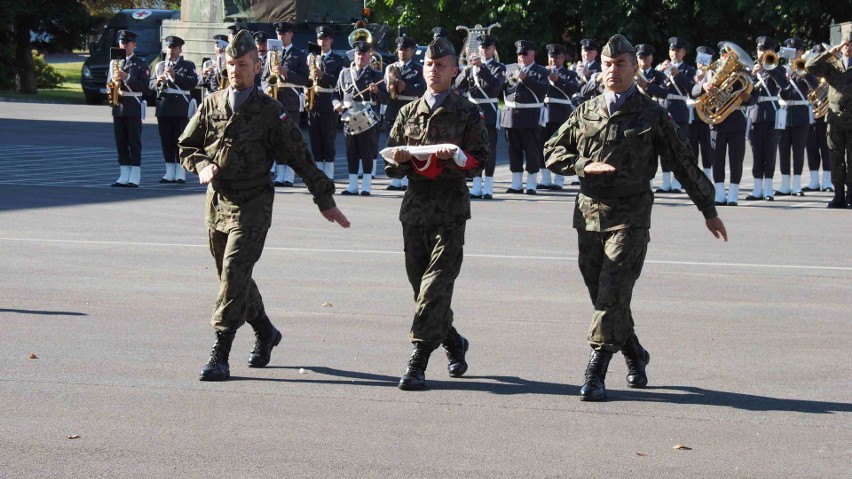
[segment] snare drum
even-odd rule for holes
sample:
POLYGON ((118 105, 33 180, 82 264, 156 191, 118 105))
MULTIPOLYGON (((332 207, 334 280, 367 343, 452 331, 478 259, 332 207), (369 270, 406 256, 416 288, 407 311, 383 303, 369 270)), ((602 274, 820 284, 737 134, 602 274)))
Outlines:
POLYGON ((374 126, 379 123, 379 117, 368 103, 358 103, 353 105, 341 115, 341 119, 345 134, 350 135, 356 135, 365 132, 374 126))

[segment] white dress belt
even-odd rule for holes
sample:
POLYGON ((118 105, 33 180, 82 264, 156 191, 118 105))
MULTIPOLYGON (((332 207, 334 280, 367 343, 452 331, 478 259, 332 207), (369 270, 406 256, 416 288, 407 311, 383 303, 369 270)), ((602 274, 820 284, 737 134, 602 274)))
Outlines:
POLYGON ((808 106, 812 104, 808 101, 804 100, 792 100, 788 101, 788 100, 779 99, 778 101, 781 106, 808 106))
POLYGON ((162 92, 169 94, 176 94, 187 95, 191 94, 191 92, 187 90, 183 90, 171 88, 167 88, 162 92))
POLYGON ((415 96, 411 96, 397 95, 396 99, 394 100, 399 101, 414 101, 419 99, 420 97, 415 96))
POLYGON ((499 103, 499 99, 497 98, 478 98, 468 97, 469 101, 470 101, 475 104, 494 104, 499 103))
POLYGON ((544 100, 545 105, 546 104, 551 104, 549 103, 560 104, 570 105, 574 106, 572 101, 567 99, 559 98, 546 97, 544 100))
POLYGON ((143 96, 143 93, 139 92, 129 92, 121 90, 119 93, 120 96, 133 97, 139 97, 143 96))
POLYGON ((511 101, 506 100, 504 103, 507 108, 518 109, 524 109, 541 108, 545 105, 542 103, 518 103, 511 101))
POLYGON ((334 93, 335 91, 335 89, 331 88, 325 88, 317 86, 316 86, 312 88, 314 88, 316 92, 321 93, 334 93))
POLYGON ((777 101, 780 99, 776 96, 759 96, 758 98, 758 102, 764 102, 777 101))
POLYGON ((672 100, 687 101, 691 99, 686 96, 680 95, 674 95, 670 94, 665 98, 668 100, 672 100))

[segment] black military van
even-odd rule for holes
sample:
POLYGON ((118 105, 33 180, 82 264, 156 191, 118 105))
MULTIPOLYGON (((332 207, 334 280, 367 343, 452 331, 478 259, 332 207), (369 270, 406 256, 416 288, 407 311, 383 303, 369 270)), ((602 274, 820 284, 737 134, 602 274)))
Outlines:
POLYGON ((160 28, 163 20, 168 19, 180 19, 179 11, 171 10, 139 9, 124 9, 113 16, 105 26, 99 41, 91 49, 89 58, 85 61, 82 68, 81 83, 87 103, 92 104, 102 103, 106 98, 106 87, 110 48, 118 46, 117 32, 121 30, 130 30, 138 35, 135 54, 153 65, 159 60, 162 49, 161 32, 160 28))

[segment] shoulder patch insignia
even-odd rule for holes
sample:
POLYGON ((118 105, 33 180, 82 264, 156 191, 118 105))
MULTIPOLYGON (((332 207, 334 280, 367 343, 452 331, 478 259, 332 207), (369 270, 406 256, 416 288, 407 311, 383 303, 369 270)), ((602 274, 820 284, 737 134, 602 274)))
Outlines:
POLYGON ((286 121, 289 117, 286 112, 282 112, 280 116, 279 117, 280 121, 286 121))

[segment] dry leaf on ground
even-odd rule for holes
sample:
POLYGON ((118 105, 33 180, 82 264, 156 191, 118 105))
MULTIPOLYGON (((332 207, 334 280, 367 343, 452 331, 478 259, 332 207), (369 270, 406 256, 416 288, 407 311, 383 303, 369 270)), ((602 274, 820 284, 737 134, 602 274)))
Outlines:
POLYGON ((692 450, 692 448, 684 445, 678 444, 674 446, 674 449, 679 450, 692 450))

